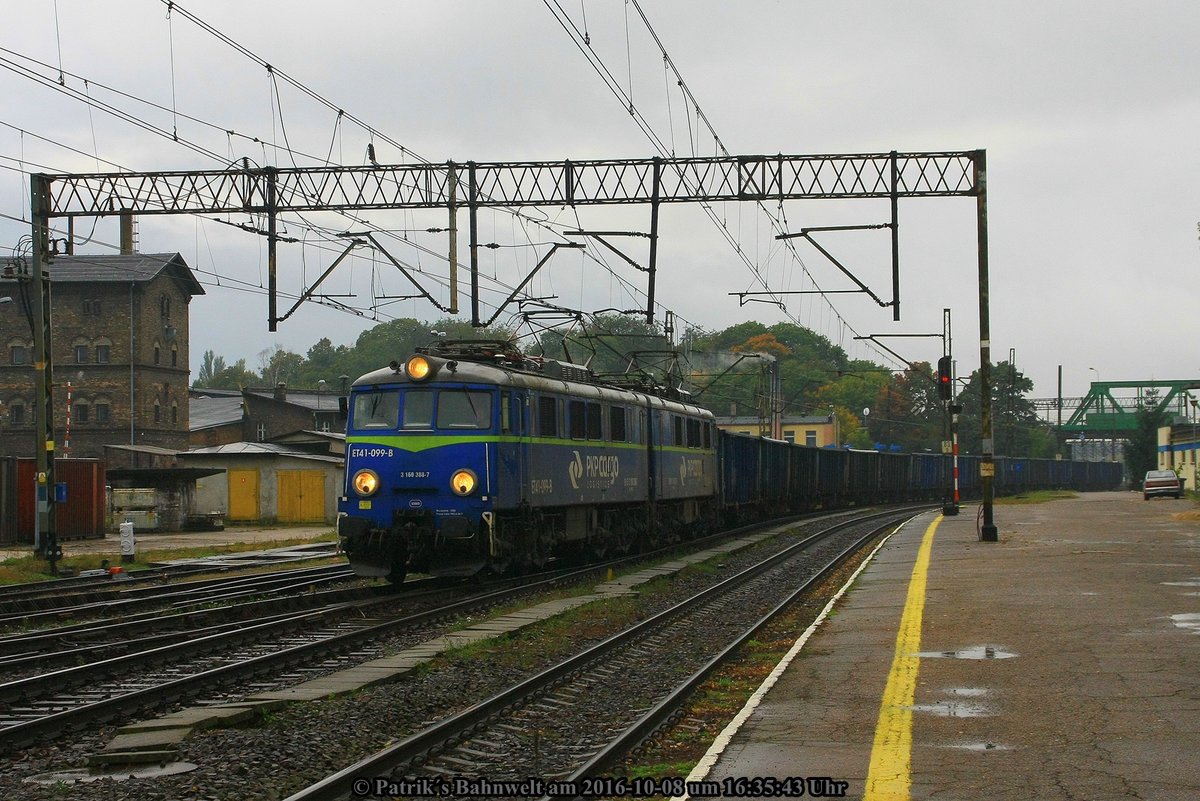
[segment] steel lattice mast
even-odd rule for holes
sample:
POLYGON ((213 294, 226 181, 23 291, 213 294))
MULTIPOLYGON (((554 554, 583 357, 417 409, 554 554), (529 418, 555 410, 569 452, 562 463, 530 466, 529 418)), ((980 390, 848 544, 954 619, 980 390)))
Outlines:
MULTIPOLYGON (((650 204, 651 216, 646 319, 653 322, 659 206, 664 203, 838 199, 890 199, 892 211, 894 309, 898 320, 897 201, 902 198, 973 197, 977 200, 983 448, 981 474, 984 505, 983 538, 994 542, 997 533, 992 518, 994 456, 991 407, 985 150, 966 151, 820 155, 777 155, 499 162, 448 162, 440 164, 298 167, 249 167, 201 171, 161 171, 31 176, 34 242, 45 240, 50 218, 127 215, 261 213, 268 217, 269 330, 275 331, 278 321, 276 272, 277 216, 288 212, 398 209, 447 209, 455 238, 457 209, 465 206, 469 212, 472 322, 480 326, 476 219, 479 208, 519 208, 532 206, 650 204)), ((50 485, 45 510, 47 545, 56 549, 53 507, 53 420, 45 413, 39 420, 38 476, 50 485)), ((50 409, 49 321, 35 342, 39 396, 39 403, 50 409)), ((35 246, 33 270, 42 277, 47 254, 35 246)), ((457 299, 452 297, 450 312, 457 313, 457 299)))

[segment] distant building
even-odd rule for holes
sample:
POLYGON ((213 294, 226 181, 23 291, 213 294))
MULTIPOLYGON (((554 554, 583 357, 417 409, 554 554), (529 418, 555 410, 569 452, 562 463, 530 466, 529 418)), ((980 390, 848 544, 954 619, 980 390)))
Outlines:
MULTIPOLYGON (((1197 436, 1200 431, 1200 423, 1192 422, 1158 428, 1157 469, 1174 471, 1185 480, 1185 489, 1194 490, 1200 488, 1200 468, 1197 457, 1200 450, 1200 441, 1197 436)), ((1142 476, 1138 476, 1134 479, 1140 480, 1142 476)))
MULTIPOLYGON (((189 301, 205 292, 179 253, 78 256, 56 256, 49 265, 55 444, 58 456, 122 459, 124 451, 105 451, 105 446, 122 444, 182 451, 188 447, 189 301)), ((28 267, 8 263, 0 274, 0 296, 14 299, 0 308, 0 453, 32 457, 35 447, 34 337, 23 299, 29 295, 28 267)))
POLYGON ((191 450, 177 455, 181 463, 196 471, 205 470, 210 474, 196 480, 193 506, 197 511, 219 513, 229 522, 274 521, 288 523, 334 522, 344 476, 345 418, 336 392, 327 390, 295 390, 281 384, 272 389, 215 390, 191 389, 191 450))
POLYGON ((190 447, 194 449, 238 442, 268 442, 299 431, 308 431, 344 434, 346 419, 337 391, 322 389, 296 389, 280 384, 272 389, 251 388, 232 390, 193 388, 188 392, 191 424, 190 447))
MULTIPOLYGON (((840 444, 837 417, 831 414, 814 416, 783 416, 782 421, 783 439, 788 442, 815 447, 836 447, 840 444)), ((753 436, 766 436, 769 431, 769 425, 762 419, 756 416, 717 416, 715 420, 717 427, 729 433, 753 436)))

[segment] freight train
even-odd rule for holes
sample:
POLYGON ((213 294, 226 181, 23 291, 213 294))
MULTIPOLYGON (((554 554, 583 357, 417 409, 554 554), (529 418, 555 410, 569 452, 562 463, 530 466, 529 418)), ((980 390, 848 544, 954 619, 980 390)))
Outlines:
MULTIPOLYGON (((627 383, 602 383, 585 367, 527 356, 505 341, 440 342, 355 381, 347 402, 346 485, 339 503, 338 532, 355 572, 399 582, 411 571, 462 576, 486 570, 534 570, 565 554, 596 558, 696 536, 722 525, 817 509, 944 498, 950 478, 950 458, 939 454, 902 454, 802 446, 718 430, 711 412, 690 401, 686 394, 627 383)), ((1110 489, 1120 482, 1120 465, 997 457, 996 494, 1045 488, 1110 489)), ((979 491, 979 459, 959 458, 960 487, 965 498, 979 491)))

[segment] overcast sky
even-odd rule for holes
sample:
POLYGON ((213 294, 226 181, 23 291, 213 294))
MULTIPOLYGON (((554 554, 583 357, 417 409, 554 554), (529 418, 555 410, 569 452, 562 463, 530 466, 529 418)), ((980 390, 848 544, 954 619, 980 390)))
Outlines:
MULTIPOLYGON (((1200 3, 1170 2, 734 2, 640 0, 640 6, 705 116, 731 154, 987 150, 993 357, 1000 362, 1015 348, 1017 366, 1035 381, 1035 397, 1052 397, 1061 364, 1066 396, 1081 395, 1090 381, 1200 378, 1200 238, 1200 3)), ((655 149, 546 4, 538 0, 405 2, 183 2, 181 7, 378 132, 373 135, 315 101, 158 0, 61 0, 11 5, 0 32, 0 248, 5 256, 28 231, 29 172, 213 169, 245 156, 258 165, 364 164, 370 141, 380 163, 518 160, 653 157, 655 149), (213 154, 151 134, 56 90, 60 69, 65 88, 121 109, 213 154), (12 71, 15 64, 49 77, 49 86, 12 71)), ((778 291, 852 286, 810 246, 797 244, 797 258, 776 244, 768 215, 752 204, 717 204, 713 212, 741 247, 741 256, 698 206, 664 205, 660 228, 658 301, 688 323, 712 330, 748 319, 801 322, 858 356, 883 361, 854 335, 941 332, 942 308, 951 308, 959 374, 979 367, 975 203, 967 199, 911 199, 900 202, 901 322, 862 295, 788 295, 785 310, 763 302, 740 303, 728 293, 757 291, 750 264, 778 291)), ((442 314, 425 301, 394 299, 413 292, 382 255, 360 250, 329 278, 325 291, 366 316, 310 304, 268 332, 263 237, 195 217, 142 217, 137 234, 143 252, 180 252, 198 272, 207 292, 191 304, 193 371, 206 349, 257 368, 261 351, 279 345, 303 354, 321 335, 349 345, 363 328, 400 315, 434 320, 442 314)), ((667 148, 680 155, 715 155, 715 143, 631 2, 560 0, 560 19, 586 33, 594 52, 667 148)), ((502 245, 481 256, 488 304, 516 285, 566 227, 646 232, 649 208, 580 208, 480 214, 480 239, 502 245)), ((528 290, 561 306, 591 310, 642 304, 646 276, 595 248, 557 253, 528 290)), ((373 227, 406 232, 383 241, 445 304, 446 242, 444 212, 364 214, 373 227)), ((337 257, 341 247, 314 229, 342 230, 367 223, 314 213, 284 226, 300 242, 280 246, 280 290, 296 296, 337 257)), ((880 295, 890 296, 889 235, 877 231, 833 234, 822 242, 880 295)), ((887 222, 886 201, 786 203, 788 228, 887 222)), ((78 253, 109 253, 118 236, 115 221, 78 221, 76 234, 93 237, 78 253)), ((908 359, 936 361, 941 347, 935 339, 884 339, 908 359)), ((645 239, 619 241, 635 260, 646 263, 645 239)), ((466 213, 461 213, 460 260, 466 260, 466 213)))

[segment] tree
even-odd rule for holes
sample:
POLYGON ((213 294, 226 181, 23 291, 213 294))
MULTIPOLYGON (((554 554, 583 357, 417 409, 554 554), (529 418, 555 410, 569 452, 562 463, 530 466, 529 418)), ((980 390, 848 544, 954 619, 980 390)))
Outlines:
MULTIPOLYGON (((994 365, 991 370, 992 390, 992 433, 995 454, 1052 458, 1056 451, 1054 436, 1048 424, 1039 419, 1032 402, 1027 396, 1033 389, 1032 381, 1006 361, 994 365)), ((963 407, 958 429, 961 451, 968 453, 981 453, 981 389, 979 371, 973 372, 957 400, 963 407)))
POLYGON ((281 384, 296 386, 304 359, 301 355, 285 350, 281 345, 277 344, 272 348, 265 349, 258 354, 260 362, 262 381, 271 387, 281 384))
POLYGON ((1159 409, 1157 389, 1149 389, 1141 400, 1135 414, 1136 426, 1129 439, 1125 449, 1125 461, 1131 480, 1140 481, 1147 471, 1157 469, 1158 429, 1167 424, 1167 416, 1165 410, 1159 409))
POLYGON ((222 373, 226 368, 225 359, 220 356, 216 356, 213 350, 206 350, 203 355, 201 367, 193 386, 197 388, 213 388, 213 382, 218 374, 222 373))

